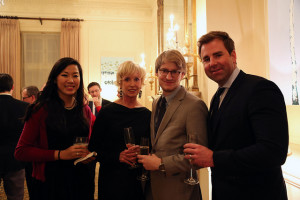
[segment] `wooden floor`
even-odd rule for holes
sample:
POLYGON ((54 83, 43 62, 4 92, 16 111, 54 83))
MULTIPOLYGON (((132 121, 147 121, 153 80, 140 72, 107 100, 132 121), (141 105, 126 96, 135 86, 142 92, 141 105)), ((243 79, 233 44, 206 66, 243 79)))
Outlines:
MULTIPOLYGON (((95 181, 95 192, 94 199, 97 200, 98 198, 98 176, 99 168, 99 164, 98 162, 96 166, 95 181)), ((3 182, 1 180, 0 191, 0 200, 6 200, 7 198, 5 194, 3 186, 3 182)), ((25 180, 24 187, 24 200, 29 200, 28 192, 27 189, 26 182, 25 180)))

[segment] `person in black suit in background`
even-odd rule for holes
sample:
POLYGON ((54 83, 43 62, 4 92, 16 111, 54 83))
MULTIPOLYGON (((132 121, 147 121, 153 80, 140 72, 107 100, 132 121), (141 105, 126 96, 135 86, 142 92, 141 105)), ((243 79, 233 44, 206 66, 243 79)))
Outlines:
POLYGON ((276 84, 264 78, 245 73, 237 67, 237 59, 234 42, 226 32, 216 31, 212 31, 200 38, 198 42, 199 50, 199 55, 202 60, 205 72, 208 77, 217 83, 219 87, 218 91, 223 91, 215 94, 211 102, 208 123, 208 139, 209 147, 189 143, 185 145, 186 159, 192 159, 191 163, 200 167, 211 167, 212 177, 212 200, 287 200, 287 195, 285 183, 283 178, 281 166, 285 163, 288 149, 288 126, 286 108, 283 95, 276 84))
POLYGON ((93 100, 94 101, 89 101, 89 106, 92 112, 95 116, 97 116, 99 111, 100 111, 101 107, 105 106, 111 103, 111 102, 107 100, 102 98, 100 94, 102 90, 100 84, 99 84, 96 82, 91 82, 88 86, 88 93, 92 96, 93 100))
POLYGON ((22 118, 24 117, 26 109, 29 104, 13 98, 12 96, 13 86, 13 81, 12 77, 8 74, 0 73, 0 181, 3 180, 5 192, 8 200, 23 200, 24 194, 24 181, 25 173, 24 166, 26 166, 22 162, 15 160, 14 156, 14 152, 21 133, 23 128, 23 122, 22 118))

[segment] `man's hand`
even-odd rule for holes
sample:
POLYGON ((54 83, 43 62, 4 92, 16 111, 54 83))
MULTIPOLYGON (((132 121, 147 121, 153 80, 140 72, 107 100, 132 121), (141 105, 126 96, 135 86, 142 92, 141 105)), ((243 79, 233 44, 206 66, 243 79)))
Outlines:
POLYGON ((150 155, 140 155, 136 156, 138 157, 138 162, 143 164, 144 168, 147 170, 149 170, 154 171, 159 169, 159 165, 161 164, 161 158, 158 157, 154 154, 150 155))
POLYGON ((183 158, 190 160, 191 160, 191 164, 195 165, 199 167, 214 167, 213 158, 213 151, 204 146, 198 144, 188 143, 184 145, 184 153, 188 154, 183 158))
POLYGON ((93 97, 93 100, 95 107, 101 106, 100 98, 96 97, 93 97))

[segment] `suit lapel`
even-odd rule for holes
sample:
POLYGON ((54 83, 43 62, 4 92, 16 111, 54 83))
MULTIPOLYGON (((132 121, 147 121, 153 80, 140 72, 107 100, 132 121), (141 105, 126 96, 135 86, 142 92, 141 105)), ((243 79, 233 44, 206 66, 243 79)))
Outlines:
MULTIPOLYGON (((182 87, 178 92, 171 102, 168 106, 164 116, 159 127, 155 139, 154 137, 155 133, 154 132, 154 122, 153 124, 151 132, 153 132, 152 136, 154 141, 152 145, 154 147, 158 139, 161 135, 165 129, 172 117, 175 113, 177 109, 180 105, 186 94, 186 90, 182 87)), ((157 104, 157 100, 155 106, 156 109, 157 104)), ((156 110, 155 111, 156 113, 156 110)))
POLYGON ((155 116, 157 111, 156 108, 157 110, 157 105, 159 98, 158 98, 154 100, 152 106, 151 122, 151 126, 150 124, 151 130, 150 128, 151 132, 151 142, 152 146, 153 146, 155 138, 155 116))

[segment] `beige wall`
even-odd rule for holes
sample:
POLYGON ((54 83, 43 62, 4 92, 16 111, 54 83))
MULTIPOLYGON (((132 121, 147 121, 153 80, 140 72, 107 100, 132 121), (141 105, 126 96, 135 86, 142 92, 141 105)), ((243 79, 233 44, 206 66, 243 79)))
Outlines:
MULTIPOLYGON (((75 1, 69 0, 46 0, 42 1, 34 0, 15 0, 13 1, 6 1, 5 7, 0 7, 1 15, 25 17, 69 18, 79 18, 84 20, 81 24, 81 50, 80 61, 83 68, 85 86, 92 81, 96 81, 100 83, 100 70, 101 56, 108 57, 133 57, 135 62, 139 63, 141 60, 140 54, 144 52, 147 72, 150 65, 154 66, 154 59, 157 55, 156 46, 157 48, 156 30, 156 10, 157 8, 156 1, 146 0, 142 1, 138 0, 130 0, 132 1, 120 0, 111 1, 100 0, 96 1, 92 0, 79 0, 75 1)), ((38 20, 20 20, 21 31, 32 32, 60 32, 61 21, 53 21, 43 20, 42 26, 38 20)), ((151 103, 146 96, 153 95, 148 84, 143 89, 143 94, 140 102, 151 109, 151 103)))
MULTIPOLYGON (((235 42, 236 47, 238 67, 247 73, 258 75, 268 78, 269 65, 268 56, 267 15, 267 0, 208 0, 205 2, 201 1, 200 2, 204 7, 206 2, 206 24, 203 22, 198 25, 200 38, 204 31, 206 25, 207 32, 215 30, 220 30, 228 32, 235 42)), ((217 88, 217 86, 212 80, 207 80, 207 90, 202 92, 207 93, 203 96, 207 97, 204 101, 209 102, 217 88)), ((203 21, 203 20, 199 14, 198 19, 203 21)), ((197 10, 203 9, 202 7, 197 10)))

